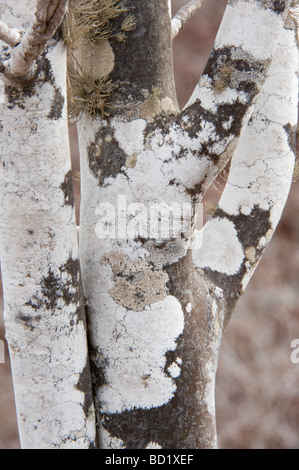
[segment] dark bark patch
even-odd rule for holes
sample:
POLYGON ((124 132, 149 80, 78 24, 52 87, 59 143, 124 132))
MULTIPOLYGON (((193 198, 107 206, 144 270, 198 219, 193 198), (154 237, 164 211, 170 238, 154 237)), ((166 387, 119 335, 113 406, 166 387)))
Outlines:
MULTIPOLYGON (((145 98, 142 92, 146 90, 151 91, 153 87, 159 87, 162 93, 161 99, 166 96, 176 102, 175 86, 173 76, 172 46, 168 3, 164 0, 159 0, 138 2, 138 7, 135 0, 127 0, 126 5, 135 17, 136 28, 128 34, 126 40, 118 43, 117 38, 112 38, 111 43, 115 57, 115 65, 110 77, 117 86, 112 94, 112 101, 114 105, 111 109, 111 114, 135 113, 139 103, 143 103, 145 98)), ((122 16, 113 21, 117 29, 121 29, 122 16)))
MULTIPOLYGON (((40 321, 42 317, 40 314, 30 315, 26 314, 22 312, 18 312, 16 319, 18 322, 22 322, 23 324, 24 325, 32 331, 37 327, 39 326, 40 321)), ((39 306, 37 307, 33 302, 29 301, 24 305, 30 305, 35 311, 39 310, 39 306)))
MULTIPOLYGON (((219 286, 223 291, 226 302, 227 308, 229 319, 234 309, 239 298, 242 294, 242 281, 246 272, 245 261, 241 267, 238 273, 233 275, 229 275, 215 271, 214 271, 209 268, 203 268, 206 278, 211 281, 214 285, 219 286)), ((226 318, 226 322, 228 321, 226 318)))
POLYGON ((217 162, 218 155, 214 154, 211 149, 215 142, 215 137, 221 141, 231 136, 239 136, 242 126, 242 120, 252 100, 247 104, 240 103, 238 100, 232 104, 222 104, 217 106, 217 112, 213 113, 203 108, 200 104, 200 102, 195 102, 179 115, 178 125, 185 114, 190 124, 185 130, 191 138, 196 138, 206 122, 212 123, 215 127, 215 135, 214 137, 208 135, 206 141, 200 141, 201 146, 199 153, 202 155, 206 155, 217 162), (228 129, 223 126, 224 121, 232 120, 228 129))
POLYGON ((57 120, 61 118, 65 100, 61 93, 61 89, 55 88, 54 91, 54 96, 52 102, 50 111, 47 117, 53 120, 57 120))
POLYGON ((271 227, 269 218, 271 213, 267 210, 260 209, 256 204, 249 215, 240 214, 236 215, 230 215, 218 208, 215 212, 214 217, 225 218, 232 221, 237 231, 238 237, 244 249, 249 246, 257 246, 260 240, 267 232, 271 227))
POLYGON ((248 89, 248 91, 252 90, 253 96, 250 96, 250 102, 258 91, 254 86, 255 83, 260 83, 264 81, 266 72, 270 65, 270 61, 259 61, 247 52, 239 48, 225 46, 225 47, 217 49, 213 49, 211 53, 203 73, 212 79, 212 83, 216 86, 217 80, 222 80, 225 87, 229 87, 239 91, 244 91, 244 83, 252 85, 248 89))
POLYGON ((75 313, 75 318, 76 322, 82 321, 85 322, 85 308, 83 302, 82 285, 80 268, 80 264, 78 259, 74 259, 70 256, 68 260, 65 264, 60 270, 62 272, 67 272, 71 279, 71 282, 67 281, 64 281, 65 286, 62 290, 62 294, 63 298, 67 305, 70 303, 77 303, 78 306, 75 313))
POLYGON ((66 205, 71 205, 69 206, 74 207, 74 198, 73 191, 72 174, 71 169, 65 176, 64 180, 60 187, 64 194, 64 201, 66 205))
POLYGON ((285 11, 286 7, 286 2, 283 0, 274 0, 273 5, 273 10, 278 13, 283 13, 285 11))
POLYGON ((99 180, 99 184, 101 185, 105 184, 105 180, 110 177, 116 178, 118 174, 122 173, 124 174, 123 168, 125 166, 127 155, 120 147, 114 137, 113 131, 108 124, 106 127, 101 128, 97 134, 94 142, 89 145, 88 152, 88 159, 89 167, 94 176, 99 180))
POLYGON ((52 310, 56 308, 57 306, 58 299, 62 296, 61 291, 61 283, 60 278, 55 275, 51 268, 48 269, 48 275, 42 278, 41 286, 43 295, 45 299, 45 303, 48 309, 52 310))
POLYGON ((91 375, 90 368, 89 359, 87 358, 86 364, 81 373, 78 381, 76 387, 78 390, 84 393, 84 398, 83 409, 86 416, 88 416, 91 411, 91 408, 93 404, 93 398, 91 384, 91 375))
POLYGON ((291 150, 295 153, 296 153, 297 147, 297 127, 298 126, 294 125, 293 126, 289 123, 284 126, 284 129, 288 137, 288 143, 291 150))
MULTIPOLYGON (((270 216, 270 211, 264 210, 255 205, 250 215, 239 214, 235 216, 230 215, 218 208, 213 217, 225 218, 232 221, 237 232, 238 238, 244 249, 244 252, 247 247, 254 247, 256 248, 261 238, 266 235, 267 231, 271 229, 270 216)), ((243 292, 242 281, 246 272, 246 258, 245 258, 238 273, 231 275, 214 271, 209 268, 203 268, 206 277, 214 284, 220 287, 223 291, 227 303, 229 315, 226 320, 226 324, 240 296, 243 292)), ((257 249, 256 257, 259 258, 261 254, 257 249)))
POLYGON ((76 307, 70 319, 70 326, 72 326, 80 321, 85 322, 85 312, 83 303, 82 290, 79 266, 79 261, 70 257, 66 263, 55 272, 49 267, 47 276, 45 276, 41 279, 40 286, 40 291, 35 294, 25 304, 25 306, 29 307, 36 312, 42 310, 47 310, 52 314, 57 308, 59 311, 59 300, 63 299, 64 305, 76 304, 76 307), (67 276, 64 275, 66 272, 67 276))
POLYGON ((36 68, 33 76, 30 80, 18 82, 13 82, 5 85, 5 93, 7 97, 8 103, 8 109, 14 109, 15 106, 17 106, 21 109, 26 109, 26 98, 32 97, 43 84, 47 82, 51 83, 54 87, 55 81, 49 59, 46 56, 46 52, 44 52, 39 58, 36 62, 36 68))

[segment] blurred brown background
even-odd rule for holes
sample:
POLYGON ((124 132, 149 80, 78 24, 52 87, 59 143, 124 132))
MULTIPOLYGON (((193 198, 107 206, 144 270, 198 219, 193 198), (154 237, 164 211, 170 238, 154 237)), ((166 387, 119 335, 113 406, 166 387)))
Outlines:
MULTIPOLYGON (((219 447, 251 449, 258 448, 284 449, 299 448, 299 364, 293 364, 290 359, 291 351, 290 344, 292 340, 299 337, 299 184, 293 184, 284 214, 272 241, 245 293, 238 305, 224 336, 217 377, 216 400, 219 447)), ((174 41, 174 62, 176 81, 180 105, 184 105, 191 93, 203 69, 211 48, 226 4, 226 0, 205 0, 201 9, 189 22, 174 41)), ((19 444, 8 353, 5 364, 0 364, 0 449, 18 448, 19 444)), ((76 133, 73 125, 70 129, 74 169, 78 168, 78 152, 76 146, 76 133)), ((216 201, 220 194, 210 189, 205 198, 208 201, 216 201)), ((179 0, 173 0, 174 12, 186 2, 179 0)), ((0 319, 0 339, 4 339, 4 331, 2 319, 0 319)))

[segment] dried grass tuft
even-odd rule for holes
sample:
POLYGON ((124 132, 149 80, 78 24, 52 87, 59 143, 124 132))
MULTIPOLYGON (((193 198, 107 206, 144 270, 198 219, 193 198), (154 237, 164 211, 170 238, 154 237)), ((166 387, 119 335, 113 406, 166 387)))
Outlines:
MULTIPOLYGON (((125 0, 71 0, 69 4, 69 8, 64 22, 63 33, 66 44, 70 47, 77 47, 79 41, 89 41, 93 42, 102 39, 106 39, 117 36, 120 32, 116 30, 112 24, 113 20, 122 14, 128 11, 125 0)), ((121 29, 124 31, 130 31, 136 27, 135 19, 132 15, 128 15, 123 21, 121 29)))
POLYGON ((99 115, 103 117, 108 116, 109 98, 113 90, 114 86, 108 75, 96 80, 88 73, 74 60, 72 64, 69 64, 68 69, 69 106, 68 107, 69 118, 74 121, 78 120, 82 114, 86 114, 92 117, 99 115))

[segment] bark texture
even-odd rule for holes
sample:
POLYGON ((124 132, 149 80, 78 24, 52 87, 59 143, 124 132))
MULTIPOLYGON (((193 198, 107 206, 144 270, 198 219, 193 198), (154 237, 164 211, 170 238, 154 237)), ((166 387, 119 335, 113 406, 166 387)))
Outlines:
MULTIPOLYGON (((2 48, 3 63, 8 64, 5 70, 3 93, 1 97, 0 152, 0 250, 4 295, 4 318, 11 361, 19 431, 22 448, 87 448, 95 446, 95 424, 86 336, 85 314, 78 257, 78 244, 75 222, 66 109, 66 57, 65 48, 59 32, 49 42, 35 64, 31 60, 30 80, 13 80, 10 73, 12 69, 9 65, 14 55, 14 49, 2 48)), ((31 16, 32 1, 1 2, 2 20, 11 27, 23 31, 35 19, 31 16)), ((29 51, 26 44, 26 55, 29 51)))
MULTIPOLYGON (((99 446, 106 448, 208 448, 217 446, 215 420, 214 389, 219 348, 223 329, 241 292, 271 236, 281 213, 291 181, 293 154, 289 148, 296 110, 297 77, 293 62, 297 53, 292 28, 284 32, 277 53, 276 69, 269 69, 291 2, 259 1, 229 1, 215 44, 205 70, 187 106, 179 112, 175 95, 171 57, 171 26, 168 1, 139 2, 132 0, 127 2, 136 18, 136 28, 120 43, 114 36, 97 43, 99 53, 109 50, 109 66, 96 68, 89 63, 90 55, 77 52, 78 66, 92 74, 96 82, 108 71, 113 84, 106 116, 84 114, 79 121, 82 193, 81 208, 80 251, 84 290, 87 302, 93 385, 97 417, 99 446), (238 146, 240 140, 240 149, 233 161, 232 171, 227 190, 214 217, 200 233, 194 230, 197 203, 238 146), (151 236, 147 228, 154 222, 149 209, 165 202, 169 206, 174 202, 172 220, 181 221, 183 204, 191 208, 191 227, 183 226, 179 237, 151 236), (292 77, 286 96, 279 80, 273 77, 283 55, 286 74, 292 77), (292 108, 291 116, 279 119, 270 112, 277 112, 277 103, 280 111, 284 105, 292 108), (238 169, 251 168, 251 180, 238 183, 238 169), (272 198, 268 193, 270 181, 273 195, 278 185, 283 185, 280 197, 272 198), (273 94, 278 101, 269 107, 273 94), (261 101, 255 102, 263 86, 261 101), (263 124, 269 133, 261 133, 263 124), (250 120, 254 104, 256 111, 250 120), (282 163, 282 153, 288 164, 282 163)), ((122 13, 113 25, 120 28, 126 13, 122 13)), ((158 231, 158 218, 153 227, 158 231)))
MULTIPOLYGON (((215 448, 217 444, 214 397, 215 378, 222 334, 239 296, 243 292, 280 218, 292 179, 298 86, 298 55, 294 22, 288 8, 298 8, 298 2, 269 0, 228 0, 228 5, 205 71, 185 108, 178 110, 172 66, 172 32, 169 0, 71 0, 62 32, 69 49, 69 93, 71 113, 78 118, 81 167, 80 263, 87 314, 90 372, 72 196, 65 99, 65 53, 60 28, 49 42, 49 38, 57 26, 56 14, 63 12, 67 2, 39 0, 40 9, 31 28, 32 18, 25 15, 30 1, 2 3, 2 20, 20 35, 21 43, 1 51, 4 86, 0 132, 1 160, 0 251, 4 285, 6 333, 10 348, 22 447, 125 448, 215 448), (198 205, 204 193, 231 157, 231 173, 216 212, 201 230, 197 225, 198 205), (26 27, 27 34, 17 32, 26 27)), ((0 24, 0 34, 9 41, 16 36, 0 24)))

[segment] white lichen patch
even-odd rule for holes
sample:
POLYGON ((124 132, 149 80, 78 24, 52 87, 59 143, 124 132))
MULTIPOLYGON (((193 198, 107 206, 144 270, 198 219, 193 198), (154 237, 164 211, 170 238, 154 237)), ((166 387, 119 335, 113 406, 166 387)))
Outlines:
POLYGON ((191 313, 192 309, 192 304, 189 302, 186 307, 186 309, 187 313, 191 313))
POLYGON ((157 443, 152 441, 148 443, 146 447, 146 449, 162 449, 162 447, 157 443))
POLYGON ((176 389, 173 379, 164 373, 166 359, 165 355, 167 351, 176 349, 176 340, 183 330, 184 324, 184 315, 180 304, 174 296, 169 296, 163 300, 145 308, 142 314, 118 307, 118 319, 116 320, 113 313, 113 304, 106 304, 107 312, 103 303, 103 312, 101 318, 101 342, 104 359, 107 356, 107 365, 105 369, 105 384, 99 390, 99 398, 102 404, 103 413, 117 413, 135 408, 150 408, 163 405, 171 399, 176 389))
POLYGON ((237 4, 227 6, 227 17, 230 21, 223 21, 220 26, 215 45, 216 49, 222 47, 226 44, 233 44, 235 48, 240 48, 250 53, 258 60, 263 60, 269 56, 269 42, 264 40, 266 38, 272 38, 272 42, 275 43, 277 36, 277 29, 280 27, 282 19, 275 13, 268 9, 263 9, 258 6, 256 2, 239 1, 237 4), (250 28, 248 28, 248 18, 250 18, 250 28))
POLYGON ((126 122, 118 120, 113 121, 112 125, 114 128, 115 137, 120 146, 129 157, 136 153, 140 152, 143 147, 143 132, 146 126, 146 121, 143 119, 138 119, 126 122))
POLYGON ((175 378, 179 377, 180 373, 181 373, 181 369, 177 363, 175 362, 173 362, 168 368, 167 370, 171 377, 175 378))
POLYGON ((217 106, 215 102, 215 97, 212 80, 208 75, 202 75, 198 84, 195 88, 190 98, 184 108, 186 108, 194 103, 195 101, 200 100, 200 103, 203 108, 213 113, 217 113, 217 106))
POLYGON ((203 243, 201 247, 197 249, 193 249, 192 254, 194 263, 197 268, 209 268, 212 270, 231 275, 236 274, 240 268, 244 258, 244 254, 242 246, 238 238, 233 222, 227 219, 214 218, 208 221, 203 229, 203 243))
MULTIPOLYGON (((239 146, 234 156, 235 161, 230 173, 228 182, 219 203, 219 207, 232 215, 236 215, 240 212, 245 215, 249 215, 255 206, 259 207, 263 210, 269 210, 272 206, 277 205, 279 201, 286 197, 282 189, 290 178, 293 170, 293 160, 290 156, 290 150, 287 136, 282 127, 277 124, 269 123, 269 126, 260 133, 256 133, 256 127, 249 126, 241 141, 239 146), (248 159, 244 160, 245 155, 250 155, 252 160, 248 159)), ((255 126, 257 125, 257 120, 254 120, 255 126)), ((273 219, 274 212, 270 215, 273 219)))
POLYGON ((121 439, 114 437, 116 436, 111 436, 111 435, 105 428, 101 428, 100 435, 101 448, 104 449, 122 449, 126 448, 124 443, 121 439))

